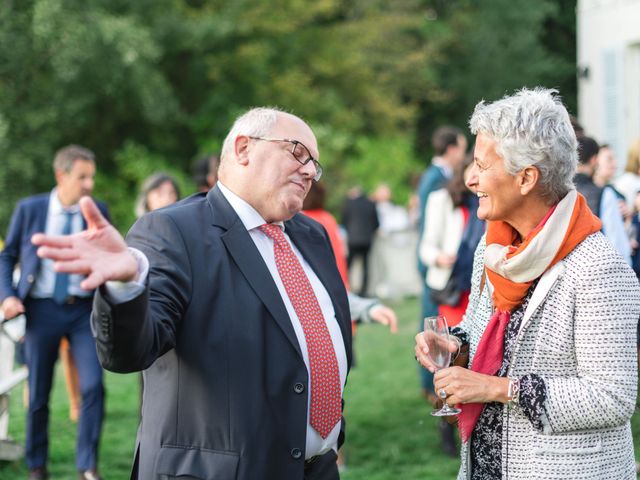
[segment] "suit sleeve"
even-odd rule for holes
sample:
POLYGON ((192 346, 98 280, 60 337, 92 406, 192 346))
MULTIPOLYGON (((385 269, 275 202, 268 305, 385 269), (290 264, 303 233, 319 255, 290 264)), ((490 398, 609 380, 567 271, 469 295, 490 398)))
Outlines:
POLYGON ((147 256, 150 266, 146 289, 137 297, 127 302, 117 305, 110 301, 102 286, 96 294, 92 316, 92 326, 97 345, 98 356, 103 367, 112 371, 124 373, 146 369, 160 356, 175 347, 178 330, 189 303, 192 290, 192 273, 188 250, 181 232, 170 216, 162 212, 152 212, 139 220, 132 228, 127 237, 127 244, 141 251, 147 256))
POLYGON ((0 254, 0 302, 4 301, 7 297, 18 295, 13 286, 13 272, 19 258, 20 246, 24 224, 24 204, 19 202, 12 216, 5 243, 4 248, 0 254))

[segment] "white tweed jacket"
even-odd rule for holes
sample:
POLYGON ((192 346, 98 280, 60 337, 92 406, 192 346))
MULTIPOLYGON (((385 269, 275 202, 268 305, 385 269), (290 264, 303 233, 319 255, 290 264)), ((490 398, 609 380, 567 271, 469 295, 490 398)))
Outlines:
MULTIPOLYGON (((637 362, 636 335, 640 310, 640 286, 634 273, 600 232, 588 237, 563 260, 555 265, 542 276, 530 300, 516 341, 508 375, 518 378, 528 373, 536 373, 545 380, 547 395, 543 419, 544 431, 536 431, 518 406, 503 408, 502 462, 503 480, 568 480, 620 480, 636 478, 630 419, 634 411, 637 386, 637 362)), ((470 359, 472 359, 492 311, 490 299, 491 285, 487 282, 482 292, 478 290, 482 276, 485 245, 484 238, 476 251, 471 296, 466 319, 460 326, 470 334, 470 359)), ((461 454, 462 460, 458 480, 470 479, 468 444, 463 444, 461 454)))

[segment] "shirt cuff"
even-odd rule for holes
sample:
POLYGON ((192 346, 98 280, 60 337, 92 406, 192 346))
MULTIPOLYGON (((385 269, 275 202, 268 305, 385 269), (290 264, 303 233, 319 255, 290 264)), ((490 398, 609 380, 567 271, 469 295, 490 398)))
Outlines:
POLYGON ((112 303, 117 304, 125 303, 133 299, 142 293, 145 289, 145 285, 149 270, 149 262, 146 256, 140 251, 134 248, 129 247, 128 250, 133 255, 137 262, 138 268, 138 280, 126 282, 118 281, 107 281, 105 285, 105 289, 109 299, 112 303))

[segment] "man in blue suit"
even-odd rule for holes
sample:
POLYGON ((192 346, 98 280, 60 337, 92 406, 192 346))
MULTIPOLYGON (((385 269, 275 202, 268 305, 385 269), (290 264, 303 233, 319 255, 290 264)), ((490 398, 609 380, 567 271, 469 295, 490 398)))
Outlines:
POLYGON ((88 198, 80 201, 89 226, 87 232, 66 237, 35 235, 39 255, 55 259, 59 269, 88 273, 85 288, 98 288, 92 318, 99 358, 105 368, 119 372, 144 371, 144 395, 142 417, 135 449, 132 478, 141 480, 186 479, 229 480, 338 480, 336 453, 345 436, 341 415, 342 394, 351 360, 351 323, 346 292, 325 230, 317 222, 299 213, 312 183, 322 176, 317 141, 310 127, 297 116, 273 109, 256 108, 239 117, 224 141, 216 187, 144 216, 130 229, 126 243, 114 228, 108 225, 88 198))
MULTIPOLYGON (((434 191, 444 187, 453 174, 453 169, 463 162, 467 147, 467 141, 462 131, 455 127, 449 126, 444 126, 437 129, 432 136, 432 144, 435 154, 430 166, 426 169, 421 177, 417 190, 419 201, 419 245, 424 234, 426 219, 426 205, 430 194, 434 191)), ((430 316, 438 315, 438 306, 430 299, 430 288, 426 285, 427 267, 418 256, 417 261, 419 274, 422 281, 422 307, 418 332, 423 330, 423 318, 430 316)), ((426 369, 419 368, 423 395, 431 403, 435 403, 437 399, 433 392, 433 374, 426 369)), ((457 456, 457 451, 455 445, 453 429, 448 423, 443 422, 441 428, 444 451, 452 456, 457 456)))
MULTIPOLYGON (((93 292, 79 287, 84 276, 55 272, 52 260, 38 258, 31 237, 38 232, 45 232, 52 235, 79 232, 86 228, 78 202, 81 197, 90 195, 93 189, 95 172, 95 156, 89 149, 70 144, 57 152, 53 164, 56 186, 52 191, 21 200, 14 211, 3 250, 0 254, 0 298, 5 319, 24 313, 27 319, 25 339, 26 362, 29 370, 29 402, 26 431, 26 460, 31 480, 47 479, 49 400, 55 364, 61 339, 67 336, 79 375, 81 398, 81 408, 78 426, 76 461, 80 479, 89 480, 99 479, 97 472, 98 445, 103 417, 104 391, 102 381, 102 370, 97 359, 95 342, 92 336, 89 323, 93 292), (16 286, 13 282, 13 271, 20 262, 20 276, 16 286)), ((99 203, 98 208, 108 218, 106 205, 99 203)))

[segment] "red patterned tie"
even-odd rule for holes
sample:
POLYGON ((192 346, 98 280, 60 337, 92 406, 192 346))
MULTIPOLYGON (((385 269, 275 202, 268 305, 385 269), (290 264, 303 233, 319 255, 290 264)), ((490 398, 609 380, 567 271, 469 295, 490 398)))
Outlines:
POLYGON ((310 282, 299 261, 279 226, 270 224, 261 225, 260 230, 273 240, 276 265, 284 287, 302 326, 307 344, 311 381, 310 424, 323 438, 327 437, 341 418, 341 398, 339 369, 332 341, 319 304, 310 282))

